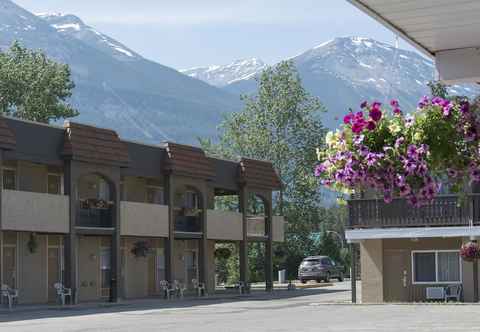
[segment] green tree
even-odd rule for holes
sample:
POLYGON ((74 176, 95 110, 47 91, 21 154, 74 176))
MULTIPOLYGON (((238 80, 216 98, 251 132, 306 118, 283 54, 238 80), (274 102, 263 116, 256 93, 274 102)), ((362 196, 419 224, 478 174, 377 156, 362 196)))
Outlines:
MULTIPOLYGON (((318 205, 321 198, 317 181, 313 175, 314 166, 317 161, 315 147, 321 145, 324 140, 325 130, 320 120, 320 116, 325 110, 318 99, 309 95, 303 87, 298 74, 292 62, 287 61, 265 70, 257 80, 258 90, 256 94, 251 96, 242 96, 245 106, 242 112, 229 115, 221 125, 217 144, 209 140, 199 140, 202 146, 211 156, 233 159, 244 157, 271 161, 281 180, 281 189, 275 197, 274 212, 285 216, 287 221, 286 243, 275 247, 275 252, 283 252, 283 259, 275 259, 277 267, 287 267, 290 274, 295 274, 298 264, 312 242, 309 235, 319 222, 318 205)), ((250 276, 256 276, 264 259, 259 246, 250 246, 250 262, 250 276)))
POLYGON ((24 119, 46 123, 62 118, 75 117, 78 113, 67 101, 71 95, 74 84, 70 77, 71 73, 68 65, 57 63, 47 57, 43 52, 28 50, 16 42, 5 52, 0 52, 0 111, 5 114, 24 119))

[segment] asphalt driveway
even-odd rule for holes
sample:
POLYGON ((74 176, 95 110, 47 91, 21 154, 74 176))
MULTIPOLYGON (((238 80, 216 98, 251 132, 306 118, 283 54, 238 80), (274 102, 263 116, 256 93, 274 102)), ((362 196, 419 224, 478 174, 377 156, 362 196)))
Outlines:
POLYGON ((340 283, 330 287, 300 290, 293 292, 279 291, 272 294, 258 293, 240 299, 232 297, 187 300, 176 302, 156 301, 108 307, 47 310, 41 310, 33 312, 15 312, 0 315, 0 331, 14 332, 19 331, 51 332, 58 331, 191 331, 199 332, 242 331, 411 331, 480 331, 480 305, 446 305, 442 304, 424 305, 353 305, 347 304, 350 294, 347 283, 340 283))

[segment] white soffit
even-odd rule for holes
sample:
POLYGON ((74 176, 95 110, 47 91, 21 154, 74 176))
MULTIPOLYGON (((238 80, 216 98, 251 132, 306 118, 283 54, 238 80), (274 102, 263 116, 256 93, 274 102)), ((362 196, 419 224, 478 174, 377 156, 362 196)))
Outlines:
POLYGON ((431 57, 435 57, 437 66, 441 79, 448 82, 480 82, 480 56, 478 56, 478 48, 480 48, 480 0, 346 0, 403 38, 425 54, 431 57), (461 56, 457 57, 460 50, 462 50, 461 56))
POLYGON ((378 239, 398 239, 407 238, 411 239, 418 238, 438 238, 461 237, 480 236, 480 226, 469 227, 465 227, 424 227, 386 228, 364 229, 351 229, 345 231, 345 237, 348 242, 358 242, 363 240, 378 239))

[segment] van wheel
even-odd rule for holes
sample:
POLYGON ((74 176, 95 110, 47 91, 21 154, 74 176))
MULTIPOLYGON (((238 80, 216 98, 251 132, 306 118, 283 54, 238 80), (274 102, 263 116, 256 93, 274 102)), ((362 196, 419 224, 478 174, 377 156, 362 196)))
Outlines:
POLYGON ((321 283, 322 280, 320 279, 316 279, 317 284, 318 283, 321 283))
POLYGON ((340 273, 337 279, 338 279, 339 282, 342 282, 344 279, 343 273, 340 273))
POLYGON ((303 284, 306 284, 307 282, 307 281, 302 279, 299 281, 303 284))
POLYGON ((328 273, 324 279, 324 282, 327 283, 331 282, 330 281, 330 276, 328 273))

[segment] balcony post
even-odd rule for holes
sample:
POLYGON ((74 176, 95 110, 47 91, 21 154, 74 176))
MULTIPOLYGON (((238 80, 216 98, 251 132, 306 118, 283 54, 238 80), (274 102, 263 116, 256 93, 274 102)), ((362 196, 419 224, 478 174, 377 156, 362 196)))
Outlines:
POLYGON ((76 178, 73 174, 75 171, 71 160, 65 160, 64 165, 64 194, 69 196, 69 232, 65 237, 64 249, 65 265, 65 278, 64 283, 67 288, 71 288, 72 292, 71 303, 74 304, 78 303, 78 292, 77 294, 78 286, 77 275, 78 247, 76 229, 75 225, 76 219, 76 212, 77 206, 76 198, 74 194, 76 185, 74 179, 76 178))
POLYGON ((121 216, 120 211, 120 172, 118 177, 112 185, 114 186, 114 199, 113 220, 113 225, 115 228, 111 241, 111 264, 112 272, 110 290, 111 291, 110 298, 110 302, 117 302, 120 294, 121 294, 121 249, 121 229, 120 231, 121 224, 120 220, 121 216))
MULTIPOLYGON (((2 194, 4 186, 3 185, 3 151, 4 150, 0 149, 0 233, 2 229, 2 217, 1 219, 2 213, 2 194)), ((3 277, 3 274, 2 275, 3 277)))
POLYGON ((164 176, 165 184, 165 202, 168 206, 168 236, 165 240, 165 277, 168 282, 174 282, 174 230, 175 225, 174 202, 174 181, 173 174, 170 172, 164 176))
MULTIPOLYGON (((210 283, 208 281, 208 249, 207 226, 207 200, 206 193, 202 193, 201 204, 201 222, 202 236, 199 242, 199 276, 200 282, 204 283, 205 287, 205 291, 207 294, 211 291, 210 287, 210 283)), ((192 280, 187 280, 188 283, 192 280)))
POLYGON ((242 239, 239 246, 240 270, 240 281, 246 285, 249 281, 248 270, 248 244, 247 229, 248 225, 247 220, 248 193, 246 185, 242 185, 240 189, 239 196, 239 208, 242 215, 242 239))
POLYGON ((351 281, 351 300, 352 304, 357 302, 356 281, 356 269, 357 265, 356 258, 357 258, 355 249, 355 245, 354 243, 350 243, 349 245, 350 249, 351 263, 351 271, 350 275, 351 281))
POLYGON ((266 215, 265 226, 267 234, 267 239, 265 243, 265 269, 266 287, 266 291, 269 292, 273 291, 273 230, 272 232, 273 226, 273 216, 272 195, 270 191, 268 198, 266 209, 266 215))

